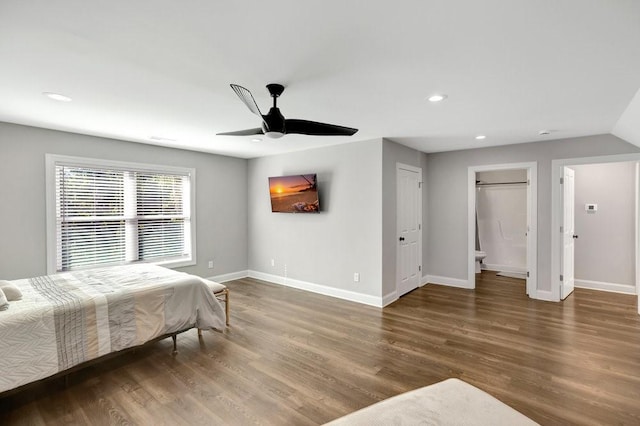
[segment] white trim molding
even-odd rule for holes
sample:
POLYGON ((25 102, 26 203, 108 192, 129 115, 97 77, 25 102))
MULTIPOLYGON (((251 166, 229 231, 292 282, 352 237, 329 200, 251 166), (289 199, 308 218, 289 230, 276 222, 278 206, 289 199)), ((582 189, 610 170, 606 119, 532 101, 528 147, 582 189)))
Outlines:
POLYGON ((537 290, 536 293, 536 297, 535 297, 537 300, 553 302, 559 302, 559 298, 556 298, 554 292, 546 290, 537 290))
POLYGON ((341 299, 359 303, 380 308, 384 306, 383 302, 390 296, 388 294, 383 298, 327 286, 270 274, 252 270, 248 270, 249 277, 293 288, 295 288, 341 299))
POLYGON ((522 273, 526 274, 526 268, 515 266, 507 265, 493 264, 481 263, 482 270, 486 270, 498 272, 507 272, 522 273))
POLYGON ((537 298, 537 288, 538 284, 537 273, 537 253, 538 225, 537 212, 538 206, 537 197, 538 175, 537 177, 538 162, 509 163, 501 164, 472 166, 468 167, 468 255, 467 259, 468 269, 468 286, 463 288, 475 288, 475 233, 476 223, 475 219, 476 211, 476 173, 481 171, 514 170, 525 169, 527 173, 528 184, 527 189, 527 222, 528 227, 527 236, 527 268, 525 272, 529 272, 526 285, 527 293, 530 298, 537 298))
MULTIPOLYGON (((127 233, 123 258, 112 263, 95 263, 76 266, 80 268, 129 264, 140 261, 164 266, 168 268, 178 268, 197 264, 196 248, 197 224, 196 213, 197 209, 196 190, 196 168, 110 160, 45 153, 45 191, 46 249, 46 258, 47 274, 53 274, 59 272, 60 266, 58 261, 61 255, 60 251, 58 221, 56 206, 58 199, 58 194, 56 190, 56 168, 60 166, 65 167, 76 167, 98 169, 111 169, 121 171, 125 176, 127 172, 145 172, 176 175, 187 177, 189 182, 188 191, 183 191, 183 217, 185 225, 183 241, 189 252, 179 256, 168 255, 168 259, 159 258, 139 259, 137 247, 138 241, 137 230, 131 236, 127 233)), ((132 224, 139 218, 125 207, 124 211, 115 216, 132 224)), ((136 197, 125 195, 124 200, 127 205, 135 206, 136 197)), ((135 178, 131 178, 131 182, 135 182, 135 178)))
POLYGON ((269 282, 274 284, 285 285, 286 277, 281 276, 262 272, 253 270, 248 270, 248 277, 260 280, 269 282))
POLYGON ((427 283, 432 284, 436 284, 448 286, 453 287, 469 289, 474 289, 474 283, 471 283, 467 280, 460 279, 440 276, 430 275, 426 276, 427 283))
POLYGON ((208 277, 207 279, 215 282, 222 283, 234 280, 245 278, 249 276, 249 270, 240 271, 229 273, 208 277))
POLYGON ((631 285, 627 285, 621 284, 595 281, 578 279, 576 278, 574 282, 574 287, 581 288, 599 290, 603 291, 636 295, 636 290, 635 286, 631 285))
POLYGON ((395 290, 382 297, 382 306, 385 307, 399 299, 397 295, 397 291, 395 290))

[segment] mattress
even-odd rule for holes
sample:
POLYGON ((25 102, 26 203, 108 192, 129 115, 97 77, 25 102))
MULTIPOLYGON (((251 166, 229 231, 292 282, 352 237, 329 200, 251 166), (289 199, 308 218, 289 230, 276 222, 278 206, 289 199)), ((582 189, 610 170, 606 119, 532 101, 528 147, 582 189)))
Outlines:
POLYGON ((55 374, 104 355, 143 344, 157 337, 195 327, 205 329, 225 327, 224 310, 203 279, 196 276, 149 264, 139 264, 70 272, 11 281, 22 291, 22 300, 10 302, 10 308, 0 313, 0 393, 55 374))

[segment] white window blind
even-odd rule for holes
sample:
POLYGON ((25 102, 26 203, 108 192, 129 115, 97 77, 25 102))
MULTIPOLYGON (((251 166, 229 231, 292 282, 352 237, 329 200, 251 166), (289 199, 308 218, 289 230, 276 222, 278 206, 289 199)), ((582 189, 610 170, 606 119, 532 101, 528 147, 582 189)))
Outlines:
POLYGON ((192 222, 192 169, 174 170, 162 170, 160 165, 156 170, 146 165, 141 169, 132 164, 122 163, 101 165, 99 160, 86 160, 87 164, 82 164, 82 159, 67 160, 52 158, 48 166, 54 172, 55 205, 55 272, 64 271, 99 265, 121 264, 142 261, 167 264, 189 262, 193 259, 192 222))

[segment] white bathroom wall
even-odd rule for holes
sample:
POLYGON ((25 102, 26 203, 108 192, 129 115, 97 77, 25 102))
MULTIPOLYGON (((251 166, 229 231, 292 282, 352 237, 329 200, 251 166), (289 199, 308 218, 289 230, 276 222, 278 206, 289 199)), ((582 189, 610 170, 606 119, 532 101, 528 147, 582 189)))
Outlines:
POLYGON ((520 272, 526 272, 527 255, 526 251, 527 201, 527 184, 498 184, 508 182, 527 182, 526 170, 506 170, 504 171, 478 172, 477 179, 484 183, 496 183, 496 185, 478 185, 476 197, 478 218, 478 229, 481 249, 488 254, 483 263, 484 269, 499 271, 520 272))

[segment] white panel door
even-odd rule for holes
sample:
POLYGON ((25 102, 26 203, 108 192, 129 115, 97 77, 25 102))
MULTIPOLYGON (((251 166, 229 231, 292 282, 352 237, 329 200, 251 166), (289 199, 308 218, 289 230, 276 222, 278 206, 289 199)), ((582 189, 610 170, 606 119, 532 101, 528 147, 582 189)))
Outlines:
POLYGON ((398 164, 397 173, 397 233, 398 237, 397 264, 397 296, 401 296, 418 287, 421 279, 421 169, 405 168, 398 164))
POLYGON ((574 270, 574 258, 575 238, 578 238, 575 234, 575 207, 574 203, 575 193, 575 175, 574 170, 564 166, 563 173, 563 200, 562 257, 561 299, 565 299, 573 292, 575 279, 574 270))

